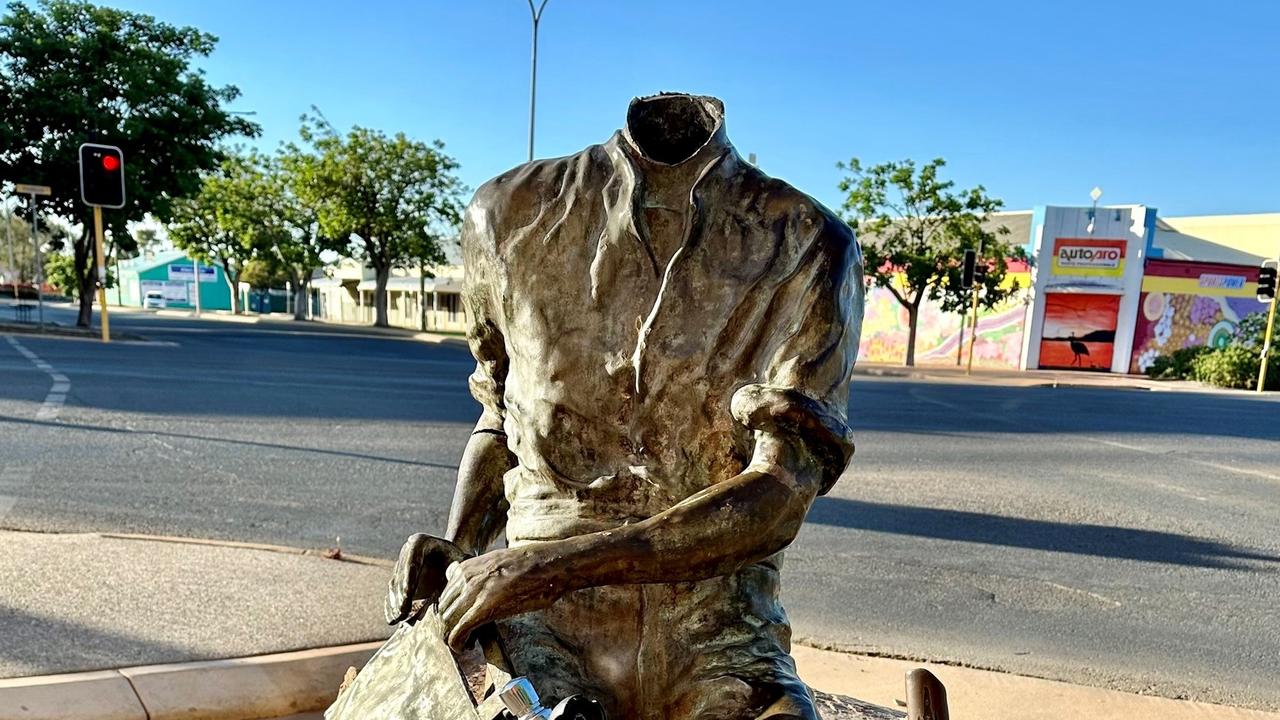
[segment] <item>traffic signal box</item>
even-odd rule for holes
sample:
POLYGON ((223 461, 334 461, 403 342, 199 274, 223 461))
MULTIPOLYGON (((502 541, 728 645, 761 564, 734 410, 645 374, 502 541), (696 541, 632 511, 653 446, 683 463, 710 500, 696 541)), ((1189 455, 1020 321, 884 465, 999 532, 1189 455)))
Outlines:
POLYGON ((122 152, 119 147, 87 143, 80 146, 80 174, 82 199, 85 205, 108 208, 122 208, 125 203, 124 165, 122 152))
POLYGON ((976 269, 976 251, 972 249, 966 249, 964 252, 962 268, 962 280, 961 285, 963 289, 969 289, 973 287, 975 279, 976 269))
POLYGON ((1276 297, 1277 287, 1277 267, 1274 265, 1265 265, 1260 268, 1259 272, 1257 292, 1257 297, 1260 302, 1269 303, 1276 297))

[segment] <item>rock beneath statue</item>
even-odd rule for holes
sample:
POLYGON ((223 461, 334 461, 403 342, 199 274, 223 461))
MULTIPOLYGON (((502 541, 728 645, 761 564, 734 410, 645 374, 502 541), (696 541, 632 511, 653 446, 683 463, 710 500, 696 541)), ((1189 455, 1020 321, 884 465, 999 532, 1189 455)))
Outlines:
POLYGON ((905 713, 901 711, 867 703, 846 696, 829 694, 814 690, 818 711, 824 720, 896 720, 907 717, 905 713))

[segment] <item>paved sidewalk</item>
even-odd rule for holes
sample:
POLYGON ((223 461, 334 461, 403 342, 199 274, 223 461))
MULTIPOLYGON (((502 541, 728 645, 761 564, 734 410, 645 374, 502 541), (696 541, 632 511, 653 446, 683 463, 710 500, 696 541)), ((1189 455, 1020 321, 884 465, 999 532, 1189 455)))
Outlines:
POLYGON ((905 697, 905 673, 915 667, 925 667, 937 676, 946 687, 951 717, 957 720, 1061 720, 1066 718, 1094 720, 1280 720, 1280 714, 1188 701, 1140 695, 982 670, 839 653, 798 646, 794 652, 801 675, 814 687, 825 691, 853 696, 870 703, 901 708, 905 697))
MULTIPOLYGON (((135 536, 0 531, 0 708, 0 720, 243 720, 272 717, 312 720, 331 701, 345 668, 361 665, 389 630, 381 621, 381 606, 390 563, 370 560, 339 561, 287 548, 135 536)), ((1280 720, 1279 714, 1137 695, 974 669, 925 664, 947 685, 953 717, 959 720, 1055 720, 1068 717, 1101 720, 1280 720)), ((889 707, 902 707, 905 673, 919 663, 795 647, 800 674, 816 688, 889 707)))
MULTIPOLYGON (((1024 371, 1004 369, 974 368, 972 375, 967 375, 964 368, 947 365, 930 365, 907 367, 899 365, 858 362, 853 374, 883 377, 899 377, 938 382, 982 384, 1016 387, 1087 387, 1140 390, 1207 393, 1245 396, 1255 398, 1260 396, 1252 391, 1225 389, 1190 381, 1157 381, 1144 376, 1095 372, 1052 370, 1028 370, 1024 371)), ((1277 397, 1280 393, 1268 393, 1263 397, 1277 397)))
POLYGON ((381 603, 390 569, 383 566, 334 561, 322 557, 223 544, 197 544, 85 534, 52 534, 0 531, 0 678, 8 678, 256 655, 381 639, 390 633, 382 618, 381 603))

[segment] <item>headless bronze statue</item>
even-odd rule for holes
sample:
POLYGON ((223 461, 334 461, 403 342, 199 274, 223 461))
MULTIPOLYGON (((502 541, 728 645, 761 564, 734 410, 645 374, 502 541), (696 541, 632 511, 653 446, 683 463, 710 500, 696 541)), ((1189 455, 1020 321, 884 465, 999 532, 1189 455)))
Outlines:
MULTIPOLYGON (((526 676, 550 704, 572 696, 594 697, 613 720, 817 720, 814 700, 790 657, 790 627, 778 597, 782 550, 793 541, 813 501, 836 483, 854 451, 847 419, 848 381, 858 345, 864 290, 860 250, 849 227, 815 200, 744 162, 725 137, 722 103, 710 97, 664 94, 632 101, 623 131, 574 155, 524 164, 482 185, 467 211, 462 236, 470 346, 478 364, 469 384, 483 410, 462 459, 446 537, 459 549, 442 577, 429 578, 421 537, 405 548, 389 596, 389 621, 413 620, 429 609, 435 635, 460 652, 476 635, 493 631, 500 639, 508 672, 526 676), (505 531, 507 548, 489 549, 505 531)), ((355 707, 380 707, 377 717, 448 718, 417 698, 377 706, 378 693, 418 694, 406 625, 330 710, 330 718, 361 718, 355 707)))

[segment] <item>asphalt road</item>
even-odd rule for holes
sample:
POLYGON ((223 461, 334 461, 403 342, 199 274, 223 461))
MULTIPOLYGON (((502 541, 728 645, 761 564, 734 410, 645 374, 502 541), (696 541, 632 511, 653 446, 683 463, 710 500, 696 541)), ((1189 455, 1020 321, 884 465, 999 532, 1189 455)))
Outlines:
MULTIPOLYGON (((1075 388, 1016 388, 857 377, 850 407, 860 446, 852 469, 827 498, 820 499, 787 560, 785 598, 799 638, 843 648, 974 665, 1115 688, 1269 709, 1280 708, 1280 403, 1237 396, 1075 388)), ((107 530, 259 541, 391 556, 409 532, 442 530, 459 454, 478 410, 465 391, 470 362, 464 349, 312 324, 253 325, 120 314, 113 324, 156 339, 156 344, 99 343, 23 336, 0 340, 0 528, 57 531, 107 530), (65 404, 50 395, 65 379, 65 404)))

